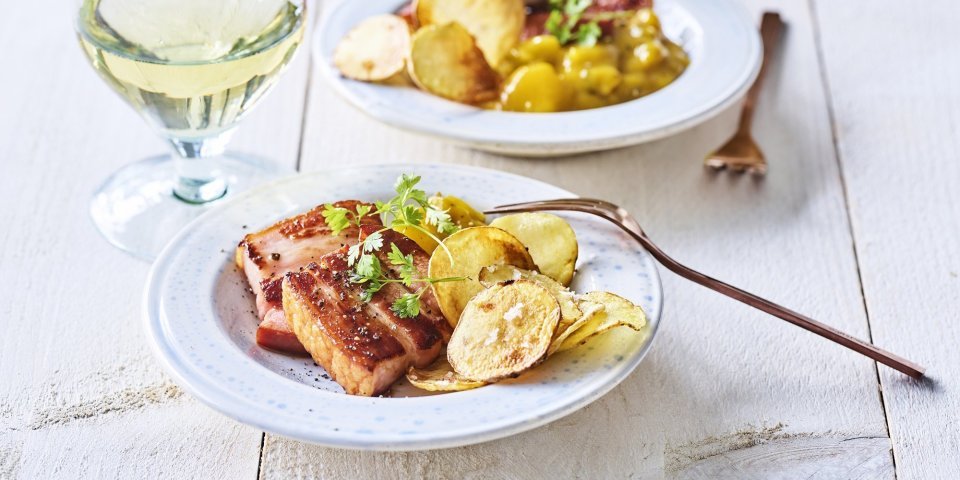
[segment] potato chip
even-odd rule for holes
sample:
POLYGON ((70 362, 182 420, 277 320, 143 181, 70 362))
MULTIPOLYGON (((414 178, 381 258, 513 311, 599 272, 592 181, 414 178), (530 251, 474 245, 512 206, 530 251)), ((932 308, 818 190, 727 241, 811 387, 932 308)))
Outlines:
POLYGON ((476 295, 485 289, 478 279, 480 270, 491 265, 512 265, 532 271, 536 267, 525 246, 510 234, 500 229, 486 226, 480 226, 461 230, 444 239, 441 247, 436 249, 431 256, 428 269, 428 276, 432 278, 461 277, 469 277, 466 281, 434 283, 432 287, 442 312, 447 320, 455 327, 465 306, 476 295))
POLYGON ((502 229, 512 234, 528 248, 532 257, 539 268, 540 272, 556 280, 565 286, 569 285, 572 280, 578 255, 578 245, 575 233, 569 224, 561 218, 552 214, 540 212, 530 212, 503 216, 494 220, 491 225, 502 229))
POLYGON ((519 42, 526 18, 524 0, 416 0, 415 13, 418 23, 422 26, 455 22, 462 24, 470 34, 474 36, 478 45, 490 65, 496 66, 519 42))
POLYGON ((562 317, 557 329, 558 333, 564 330, 582 316, 582 312, 576 303, 574 293, 551 278, 534 271, 520 269, 511 265, 497 265, 487 267, 481 270, 478 279, 482 285, 488 288, 499 283, 508 283, 523 279, 534 281, 549 291, 559 303, 562 317))
POLYGON ((473 380, 491 382, 501 379, 515 376, 540 363, 545 357, 561 316, 559 304, 546 289, 532 281, 521 280, 508 284, 496 285, 481 292, 467 304, 448 345, 448 361, 457 373, 473 380))
POLYGON ((618 295, 609 292, 597 291, 589 292, 581 296, 581 300, 596 302, 604 305, 606 313, 611 316, 616 318, 612 319, 620 325, 627 326, 634 330, 639 331, 647 325, 647 321, 645 313, 642 308, 630 301, 618 295))
POLYGON ((398 77, 404 70, 411 43, 410 27, 404 19, 395 15, 378 15, 365 20, 351 30, 341 41, 336 48, 333 57, 334 64, 345 77, 365 81, 384 81, 398 77))
POLYGON ((485 215, 474 208, 463 200, 457 197, 449 195, 443 195, 438 193, 428 199, 428 203, 435 208, 447 212, 450 216, 452 221, 458 226, 462 228, 466 228, 486 225, 485 215))
POLYGON ((567 340, 578 332, 595 331, 599 324, 605 320, 606 316, 604 314, 605 304, 584 300, 578 302, 578 307, 582 313, 575 321, 567 325, 562 329, 558 328, 549 348, 548 356, 558 352, 567 340))
POLYGON ((581 297, 581 309, 584 309, 585 302, 589 302, 603 305, 603 310, 594 314, 592 318, 579 325, 572 326, 564 339, 557 339, 551 346, 551 354, 568 350, 582 344, 591 337, 598 335, 618 326, 625 326, 640 332, 647 324, 646 316, 642 308, 619 296, 608 292, 590 292, 581 297))
POLYGON ((455 372, 447 360, 446 355, 441 355, 435 362, 427 367, 420 369, 412 367, 406 376, 407 380, 413 385, 418 388, 429 391, 439 392, 462 391, 477 388, 486 385, 486 383, 467 379, 455 372))
POLYGON ((421 28, 413 35, 408 66, 408 71, 413 81, 421 88, 431 93, 457 102, 475 104, 496 98, 499 94, 499 76, 490 66, 468 31, 460 23, 452 22, 441 25, 431 25, 421 28))

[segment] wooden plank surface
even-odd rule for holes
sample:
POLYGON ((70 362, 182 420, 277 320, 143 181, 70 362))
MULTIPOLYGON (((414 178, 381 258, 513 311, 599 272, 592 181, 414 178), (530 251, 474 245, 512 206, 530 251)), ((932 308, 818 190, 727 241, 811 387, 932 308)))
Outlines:
POLYGON ((141 330, 140 297, 148 266, 108 246, 87 218, 88 195, 109 173, 135 159, 162 152, 165 147, 85 64, 71 29, 70 8, 49 8, 41 2, 15 2, 12 13, 0 17, 0 42, 23 46, 4 50, 4 63, 20 71, 0 79, 0 193, 0 288, 9 296, 0 306, 4 329, 0 344, 0 479, 13 478, 293 477, 580 478, 893 478, 895 461, 898 478, 950 478, 960 471, 960 413, 958 331, 950 314, 960 305, 959 194, 960 64, 953 35, 960 11, 953 3, 938 0, 912 10, 889 1, 852 2, 744 0, 755 14, 767 6, 781 11, 789 23, 783 56, 775 65, 760 104, 756 133, 772 164, 766 180, 704 173, 699 159, 732 132, 736 110, 678 136, 636 148, 556 160, 519 160, 465 150, 383 127, 346 105, 317 77, 308 85, 308 51, 304 50, 278 87, 236 133, 234 147, 296 167, 301 149, 301 119, 307 114, 302 140, 302 168, 314 171, 347 163, 434 162, 479 165, 529 175, 585 195, 602 196, 631 209, 658 243, 681 261, 915 359, 931 367, 931 381, 917 384, 881 367, 882 399, 878 393, 876 366, 846 350, 665 273, 666 308, 661 335, 649 357, 625 383, 591 406, 545 427, 507 439, 457 449, 410 453, 363 453, 321 448, 262 433, 216 414, 173 385, 149 354, 141 330))
POLYGON ((816 2, 839 148, 848 194, 866 301, 875 341, 912 357, 929 368, 929 380, 921 383, 907 380, 889 371, 880 372, 899 479, 956 478, 960 471, 960 328, 956 313, 960 308, 960 167, 960 57, 957 38, 960 9, 954 1, 931 1, 905 9, 905 4, 885 0, 866 2, 816 2))
MULTIPOLYGON (((893 468, 874 364, 819 338, 666 274, 666 310, 659 339, 649 357, 624 384, 583 410, 545 427, 510 438, 465 448, 416 453, 364 453, 327 449, 266 435, 261 472, 263 478, 317 477, 546 478, 558 477, 785 478, 893 478, 893 468)), ((700 165, 701 158, 731 132, 737 111, 730 111, 701 127, 666 140, 626 150, 554 160, 518 160, 466 150, 400 132, 378 124, 349 107, 317 79, 311 88, 301 168, 319 170, 349 163, 432 162, 481 165, 528 175, 588 196, 600 196, 622 204, 635 213, 653 238, 683 262, 798 309, 863 338, 868 332, 816 51, 813 26, 806 1, 748 2, 753 12, 774 4, 790 23, 782 59, 776 64, 760 106, 757 133, 772 162, 770 177, 760 182, 739 176, 707 174, 700 165)))
MULTIPOLYGON (((253 478, 256 474, 262 433, 223 417, 182 392, 163 373, 147 349, 140 314, 142 289, 149 265, 112 248, 96 232, 86 212, 91 192, 112 171, 134 160, 167 151, 165 146, 86 64, 71 26, 73 9, 36 2, 15 2, 0 19, 0 42, 20 47, 3 49, 4 70, 0 82, 0 190, 3 200, 0 210, 0 291, 6 292, 0 308, 3 329, 0 344, 0 478, 253 478)), ((303 56, 236 135, 236 147, 295 167, 307 74, 307 55, 303 56)))

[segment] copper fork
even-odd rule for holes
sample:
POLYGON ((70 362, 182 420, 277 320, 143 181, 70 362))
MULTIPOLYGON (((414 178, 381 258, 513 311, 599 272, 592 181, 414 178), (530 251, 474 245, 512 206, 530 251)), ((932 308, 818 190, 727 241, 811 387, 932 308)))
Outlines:
POLYGON ((502 205, 483 212, 487 214, 499 214, 538 211, 575 211, 595 215, 613 223, 637 241, 663 266, 682 277, 706 287, 835 342, 914 378, 921 378, 926 368, 910 361, 780 305, 703 274, 672 259, 650 240, 637 221, 624 209, 612 203, 603 200, 584 198, 569 198, 502 205))
POLYGON ((745 171, 755 175, 764 175, 768 167, 763 154, 751 135, 752 119, 764 76, 767 71, 772 53, 776 48, 784 24, 779 15, 773 12, 764 12, 760 27, 763 46, 763 60, 757 78, 746 95, 741 114, 737 131, 731 139, 719 149, 705 158, 704 162, 705 166, 717 169, 729 168, 734 171, 741 172, 745 171))

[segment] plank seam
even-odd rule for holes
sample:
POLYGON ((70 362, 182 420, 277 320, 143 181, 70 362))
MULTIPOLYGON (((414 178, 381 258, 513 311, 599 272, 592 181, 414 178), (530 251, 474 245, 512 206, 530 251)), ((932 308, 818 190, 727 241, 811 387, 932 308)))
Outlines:
MULTIPOLYGON (((825 91, 826 105, 830 128, 832 142, 846 215, 848 231, 850 236, 851 246, 856 268, 856 273, 866 320, 868 340, 873 344, 871 317, 862 275, 855 227, 854 227, 848 188, 840 151, 838 129, 833 101, 833 95, 830 84, 824 53, 822 38, 816 4, 816 0, 807 0, 809 9, 816 53, 822 84, 825 91)), ((884 417, 886 432, 891 444, 891 458, 895 480, 898 478, 896 449, 892 442, 892 438, 889 412, 885 399, 882 377, 879 372, 879 363, 873 362, 878 388, 878 394, 884 417)))
POLYGON ((262 467, 265 454, 265 442, 266 432, 261 432, 261 440, 260 444, 257 471, 257 477, 256 475, 257 480, 261 479, 263 475, 262 471, 262 467))
MULTIPOLYGON (((301 110, 300 135, 296 157, 295 170, 300 173, 301 168, 303 151, 305 139, 305 131, 309 109, 314 66, 313 65, 313 57, 310 47, 313 45, 301 45, 300 49, 307 48, 308 52, 306 80, 303 104, 301 110)), ((317 10, 310 19, 311 35, 306 38, 311 38, 316 25, 316 21, 322 13, 322 4, 316 6, 317 10)))
POLYGON ((300 140, 299 138, 295 167, 296 172, 300 172, 301 168, 303 147, 304 147, 305 130, 309 108, 312 78, 313 62, 312 56, 308 61, 308 68, 304 98, 302 109, 300 127, 300 140))

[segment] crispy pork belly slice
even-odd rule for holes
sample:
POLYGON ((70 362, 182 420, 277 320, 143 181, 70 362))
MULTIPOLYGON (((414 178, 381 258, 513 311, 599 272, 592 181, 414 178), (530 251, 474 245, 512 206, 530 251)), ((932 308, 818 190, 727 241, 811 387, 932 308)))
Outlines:
POLYGON ((296 336, 318 364, 322 365, 332 377, 350 394, 368 396, 376 395, 388 390, 395 380, 405 373, 410 364, 409 356, 403 347, 387 328, 364 312, 363 305, 339 289, 340 280, 334 279, 335 272, 310 263, 303 271, 287 273, 282 284, 283 308, 296 336))
MULTIPOLYGON (((382 233, 384 247, 376 253, 384 269, 388 271, 391 278, 399 278, 399 268, 390 264, 386 255, 390 250, 390 243, 395 244, 402 253, 413 257, 413 263, 420 277, 426 277, 429 263, 430 255, 411 239, 393 230, 386 230, 382 233)), ((452 333, 452 327, 442 314, 432 289, 428 286, 426 290, 421 297, 421 308, 420 317, 432 324, 442 335, 444 343, 448 341, 452 333)), ((364 237, 378 230, 376 226, 362 226, 360 235, 364 237)), ((414 285, 415 290, 423 285, 414 285)))
MULTIPOLYGON (((262 231, 246 235, 236 250, 236 263, 244 272, 256 299, 258 313, 261 323, 257 333, 258 344, 265 347, 290 353, 305 354, 305 350, 291 339, 293 331, 280 320, 284 319, 281 301, 281 283, 285 273, 296 270, 343 246, 355 244, 358 237, 358 230, 354 226, 334 235, 326 225, 322 216, 323 206, 318 206, 306 213, 285 219, 262 231)), ((335 203, 334 205, 354 210, 361 202, 349 200, 335 203)), ((379 224, 379 218, 365 217, 363 222, 373 224, 379 224)))
MULTIPOLYGON (((363 305, 366 313, 372 318, 378 321, 391 332, 404 347, 409 356, 412 366, 424 367, 432 363, 439 354, 443 344, 443 336, 432 320, 422 315, 410 318, 403 318, 392 311, 391 307, 395 300, 410 291, 398 284, 390 283, 385 286, 363 305)), ((360 302, 363 285, 350 282, 346 248, 324 256, 321 260, 321 268, 333 272, 333 280, 337 282, 336 288, 346 296, 360 302)))

